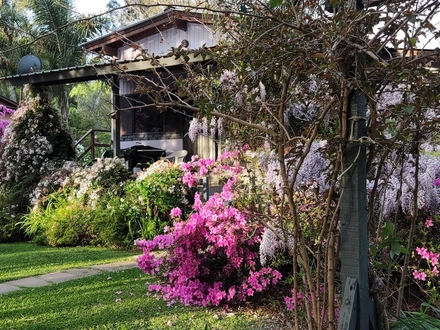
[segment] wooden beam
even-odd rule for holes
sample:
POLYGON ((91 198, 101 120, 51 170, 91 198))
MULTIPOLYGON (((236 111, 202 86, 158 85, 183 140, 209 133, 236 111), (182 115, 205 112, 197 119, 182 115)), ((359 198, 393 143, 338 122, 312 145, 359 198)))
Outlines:
MULTIPOLYGON (((168 67, 179 66, 185 63, 183 59, 172 56, 154 59, 116 62, 94 65, 88 65, 80 67, 60 69, 35 73, 12 76, 0 78, 0 82, 7 86, 21 86, 26 84, 53 85, 61 84, 94 80, 100 80, 107 79, 114 75, 118 75, 126 73, 149 71, 153 69, 159 69, 162 67, 168 67)), ((200 55, 188 54, 189 62, 194 63, 209 60, 209 58, 204 58, 200 55)))
POLYGON ((111 56, 118 57, 118 53, 117 49, 106 45, 103 45, 101 49, 101 53, 105 55, 109 55, 111 56))

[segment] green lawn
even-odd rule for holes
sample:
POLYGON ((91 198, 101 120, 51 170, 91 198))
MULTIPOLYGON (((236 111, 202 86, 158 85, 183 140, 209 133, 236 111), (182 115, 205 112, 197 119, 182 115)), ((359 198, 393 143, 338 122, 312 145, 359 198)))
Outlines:
POLYGON ((133 256, 141 254, 141 251, 135 251, 131 252, 111 250, 103 248, 87 247, 59 248, 55 248, 39 246, 31 243, 15 243, 13 244, 0 244, 0 283, 11 280, 53 272, 72 268, 76 268, 125 260, 132 260, 133 256))
POLYGON ((49 286, 32 289, 24 289, 0 296, 0 329, 16 329, 36 330, 65 329, 71 330, 82 329, 179 329, 214 329, 218 330, 247 329, 269 329, 265 319, 250 312, 236 313, 223 313, 221 309, 187 307, 177 304, 170 307, 159 297, 152 295, 146 295, 147 291, 146 282, 155 279, 142 273, 138 268, 112 273, 103 273, 93 276, 49 286))

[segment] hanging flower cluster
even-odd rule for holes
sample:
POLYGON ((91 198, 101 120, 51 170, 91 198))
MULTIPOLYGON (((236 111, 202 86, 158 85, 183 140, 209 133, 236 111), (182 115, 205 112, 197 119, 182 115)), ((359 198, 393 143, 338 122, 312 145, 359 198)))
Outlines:
POLYGON ((187 133, 191 141, 194 142, 197 136, 201 136, 210 137, 214 139, 220 139, 223 133, 223 118, 216 118, 212 117, 210 121, 205 117, 201 119, 195 117, 191 120, 189 128, 188 133, 187 133))
MULTIPOLYGON (((401 209, 405 214, 412 214, 414 202, 414 195, 413 193, 415 181, 414 177, 415 167, 414 157, 410 155, 403 156, 398 153, 391 153, 386 162, 381 177, 378 182, 377 197, 378 204, 376 208, 381 218, 386 218, 401 209)), ((433 154, 426 153, 419 156, 419 169, 418 196, 417 201, 419 209, 435 213, 440 210, 440 187, 438 183, 440 180, 440 158, 433 154)), ((368 190, 370 193, 374 185, 374 180, 368 180, 367 185, 368 190)))

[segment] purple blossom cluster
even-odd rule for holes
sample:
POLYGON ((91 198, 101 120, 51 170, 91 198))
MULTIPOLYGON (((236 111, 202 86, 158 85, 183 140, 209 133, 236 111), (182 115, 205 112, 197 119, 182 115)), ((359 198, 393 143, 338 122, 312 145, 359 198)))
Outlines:
POLYGON ((221 118, 219 119, 212 117, 210 121, 205 117, 201 119, 193 118, 190 122, 189 128, 187 133, 191 141, 194 142, 198 136, 212 137, 214 140, 216 137, 216 133, 219 138, 223 132, 222 122, 221 118))
POLYGON ((9 108, 2 104, 0 104, 0 117, 5 117, 7 115, 13 115, 15 111, 9 108))
MULTIPOLYGON (((8 119, 0 119, 0 147, 2 144, 2 142, 5 131, 10 122, 8 119)), ((5 117, 8 115, 13 115, 15 111, 1 104, 0 105, 0 118, 5 117)))
POLYGON ((273 230, 265 228, 260 245, 259 251, 260 257, 260 262, 264 267, 269 261, 275 257, 277 251, 286 251, 286 243, 278 239, 277 233, 281 237, 287 236, 286 238, 288 247, 292 248, 294 244, 294 240, 292 236, 288 233, 284 232, 278 228, 273 230))
MULTIPOLYGON (((400 210, 406 214, 412 214, 414 203, 415 175, 415 161, 412 155, 406 155, 404 159, 397 153, 391 153, 385 164, 384 170, 379 179, 376 199, 377 201, 375 209, 381 218, 386 218, 400 210)), ((418 208, 426 212, 437 213, 440 209, 440 158, 432 154, 422 154, 419 159, 418 196, 417 198, 418 208)), ((367 188, 370 193, 375 182, 372 179, 367 182, 367 188)))
MULTIPOLYGON (((312 184, 316 186, 321 192, 328 188, 328 183, 326 182, 329 163, 325 156, 322 148, 325 144, 325 141, 317 141, 313 143, 309 152, 306 156, 302 165, 296 177, 293 187, 297 189, 310 186, 312 184)), ((269 154, 264 153, 260 154, 260 161, 267 171, 266 176, 266 180, 279 194, 283 193, 282 189, 283 185, 282 179, 280 173, 280 168, 279 161, 276 155, 273 152, 269 154)), ((292 175, 292 170, 296 165, 298 161, 298 157, 294 156, 285 159, 285 163, 288 170, 289 180, 289 184, 293 180, 292 175)))

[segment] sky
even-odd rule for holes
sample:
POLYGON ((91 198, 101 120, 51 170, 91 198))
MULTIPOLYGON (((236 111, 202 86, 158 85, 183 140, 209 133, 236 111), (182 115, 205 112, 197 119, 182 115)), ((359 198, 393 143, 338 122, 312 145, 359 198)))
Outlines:
MULTIPOLYGON (((83 14, 90 14, 101 13, 106 11, 106 6, 109 1, 110 0, 76 0, 74 1, 76 8, 77 11, 83 14)), ((121 3, 120 0, 119 3, 121 3)))

